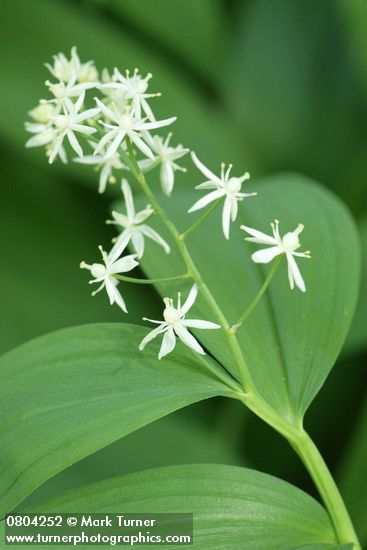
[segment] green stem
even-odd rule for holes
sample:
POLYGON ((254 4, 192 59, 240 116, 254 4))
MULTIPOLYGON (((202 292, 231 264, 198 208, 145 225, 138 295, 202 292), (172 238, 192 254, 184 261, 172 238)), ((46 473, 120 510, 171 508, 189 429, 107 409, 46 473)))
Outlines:
MULTIPOLYGON (((156 199, 154 194, 147 183, 144 175, 141 171, 137 162, 130 140, 126 137, 126 142, 128 151, 133 169, 133 173, 137 181, 148 198, 149 202, 161 219, 175 240, 178 248, 185 263, 191 278, 195 281, 226 335, 230 333, 230 328, 226 319, 214 297, 202 278, 200 273, 196 267, 183 240, 180 238, 180 234, 156 199)), ((245 387, 252 386, 252 382, 251 377, 246 365, 239 365, 241 380, 245 387)), ((234 345, 233 341, 230 345, 234 345)))
POLYGON ((260 395, 243 394, 239 399, 256 414, 279 433, 286 438, 299 457, 309 473, 321 497, 329 516, 339 543, 342 544, 353 543, 355 550, 362 550, 349 515, 341 495, 335 482, 322 456, 313 441, 303 428, 301 423, 295 424, 283 420, 260 395))
POLYGON ((195 281, 203 296, 222 328, 235 362, 239 370, 240 377, 244 392, 238 392, 237 398, 273 428, 287 439, 298 454, 312 477, 321 495, 335 529, 339 542, 353 542, 356 549, 360 550, 360 546, 347 511, 332 477, 315 445, 303 429, 301 422, 290 413, 288 420, 280 416, 276 410, 264 400, 257 390, 247 366, 235 333, 231 328, 219 305, 204 281, 178 231, 156 199, 138 165, 130 140, 125 138, 134 176, 154 209, 173 237, 185 263, 190 277, 195 281))
POLYGON ((308 434, 304 431, 298 433, 298 436, 292 444, 292 446, 301 459, 307 469, 317 488, 329 513, 338 540, 340 544, 353 543, 355 550, 362 550, 345 505, 334 480, 318 449, 308 434))
POLYGON ((222 201, 222 197, 221 199, 216 200, 210 208, 194 223, 183 233, 179 236, 181 240, 185 240, 188 236, 192 232, 203 222, 207 219, 207 218, 215 209, 222 201))
POLYGON ((114 277, 119 280, 130 283, 141 284, 153 284, 173 281, 182 280, 191 276, 187 273, 181 275, 163 278, 149 279, 142 279, 124 276, 116 274, 114 274, 114 277))
POLYGON ((251 303, 250 304, 238 320, 231 328, 232 331, 235 332, 238 330, 243 323, 250 315, 262 297, 270 283, 281 262, 283 255, 279 255, 275 260, 270 271, 265 280, 262 286, 251 303))

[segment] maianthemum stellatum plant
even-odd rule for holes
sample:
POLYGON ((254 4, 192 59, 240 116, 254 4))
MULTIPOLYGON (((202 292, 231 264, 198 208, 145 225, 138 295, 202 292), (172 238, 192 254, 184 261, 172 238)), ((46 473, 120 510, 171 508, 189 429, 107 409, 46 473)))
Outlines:
POLYGON ((49 163, 73 161, 98 169, 100 194, 111 184, 120 186, 123 200, 116 203, 107 222, 116 228, 113 244, 100 246, 96 262, 81 261, 80 268, 90 271, 94 294, 106 291, 110 304, 127 313, 129 305, 124 298, 124 284, 153 284, 163 297, 162 319, 143 318, 153 329, 126 323, 90 325, 63 330, 37 339, 3 356, 0 366, 5 382, 9 386, 4 411, 18 417, 4 434, 7 470, 2 481, 2 513, 8 512, 40 484, 69 465, 142 426, 188 404, 218 395, 237 399, 288 440, 310 474, 320 494, 323 506, 294 486, 268 475, 244 468, 213 465, 198 465, 167 467, 104 481, 66 494, 44 504, 42 510, 102 511, 113 508, 134 511, 194 511, 195 545, 200 548, 292 549, 361 548, 341 495, 317 447, 304 428, 304 415, 338 356, 351 321, 357 296, 359 255, 354 225, 344 206, 324 188, 297 173, 274 176, 250 185, 248 172, 241 175, 231 166, 207 167, 198 152, 191 152, 196 188, 174 189, 175 174, 189 149, 171 143, 172 135, 162 137, 154 132, 174 123, 175 117, 157 120, 152 109, 159 94, 148 91, 151 76, 117 69, 98 72, 93 62, 82 63, 73 47, 70 57, 59 53, 47 67, 53 80, 45 82, 51 97, 43 100, 30 113, 28 147, 44 146, 49 163), (147 182, 154 168, 159 169, 161 192, 147 182), (139 265, 148 278, 126 275, 139 265), (44 431, 42 439, 33 437, 41 417, 44 431), (27 388, 30 381, 39 383, 36 395, 27 388), (22 396, 22 404, 14 401, 14 387, 22 396))

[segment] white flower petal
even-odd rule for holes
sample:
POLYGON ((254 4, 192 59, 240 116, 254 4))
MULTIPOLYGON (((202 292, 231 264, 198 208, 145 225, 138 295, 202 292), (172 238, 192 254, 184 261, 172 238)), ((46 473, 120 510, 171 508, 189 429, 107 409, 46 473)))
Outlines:
POLYGON ((90 165, 100 164, 101 163, 101 159, 98 157, 93 156, 95 155, 85 155, 84 157, 80 158, 74 158, 73 161, 78 163, 90 165))
POLYGON ((129 222, 128 217, 123 214, 119 212, 115 211, 112 211, 112 215, 114 219, 115 220, 110 220, 109 223, 119 225, 125 228, 128 226, 129 226, 129 222))
POLYGON ((59 148, 58 154, 61 160, 64 164, 67 164, 67 157, 66 152, 63 146, 61 144, 60 150, 59 148))
POLYGON ((26 148, 36 147, 45 145, 53 141, 55 137, 55 133, 51 131, 50 132, 46 131, 45 131, 30 137, 32 138, 28 139, 25 145, 26 148))
POLYGON ((75 121, 78 122, 82 122, 82 121, 95 118, 100 112, 101 111, 97 108, 90 108, 92 109, 88 109, 79 114, 75 116, 75 121))
POLYGON ((209 193, 197 201, 188 211, 188 213, 191 213, 205 207, 206 206, 210 203, 224 196, 225 192, 222 190, 216 190, 209 193))
POLYGON ((209 180, 214 181, 218 186, 223 187, 223 183, 221 179, 208 169, 198 158, 194 152, 191 152, 191 156, 193 161, 196 166, 208 179, 209 180))
POLYGON ((203 349, 197 341, 189 332, 186 328, 179 323, 177 323, 174 327, 174 329, 177 335, 183 343, 194 351, 202 355, 206 355, 203 349))
POLYGON ((125 301, 124 300, 122 296, 116 286, 114 288, 114 293, 115 295, 114 300, 117 305, 121 308, 124 313, 128 313, 128 312, 125 301))
POLYGON ((172 117, 170 118, 158 121, 146 122, 140 122, 135 126, 140 130, 148 130, 163 127, 171 124, 177 120, 177 117, 172 117))
POLYGON ((41 133, 47 130, 48 130, 48 126, 44 123, 34 123, 26 121, 25 124, 25 130, 31 133, 41 133))
POLYGON ((113 263, 110 267, 109 271, 111 274, 127 272, 132 270, 133 269, 138 265, 139 265, 137 261, 135 260, 135 256, 134 254, 132 255, 128 255, 113 262, 113 263))
POLYGON ((150 121, 154 121, 155 119, 153 112, 148 103, 144 98, 141 98, 140 102, 143 109, 143 110, 150 121))
POLYGON ((268 263, 274 259, 275 257, 283 252, 282 248, 278 246, 273 246, 269 248, 257 251, 251 255, 251 259, 256 263, 268 263))
POLYGON ((130 240, 131 236, 131 232, 129 230, 125 230, 118 236, 116 241, 109 254, 109 258, 110 262, 114 263, 121 255, 125 249, 130 240))
POLYGON ((291 288, 293 289, 295 283, 298 288, 303 292, 307 291, 306 290, 305 284, 299 269, 296 262, 293 257, 291 253, 287 253, 286 255, 288 263, 288 274, 291 288))
POLYGON ((56 157, 59 153, 62 147, 62 144, 64 136, 63 134, 56 139, 52 147, 49 158, 49 164, 52 164, 56 157))
POLYGON ((122 131, 123 132, 118 132, 112 142, 107 149, 105 159, 110 159, 116 152, 124 138, 125 138, 126 132, 122 131))
POLYGON ((146 159, 139 160, 138 163, 139 167, 143 172, 148 169, 155 163, 156 159, 153 160, 153 159, 146 158, 146 159))
POLYGON ((130 186, 126 179, 122 179, 121 186, 122 191, 124 196, 127 213, 127 215, 130 221, 133 221, 135 216, 135 210, 134 206, 133 197, 130 186))
POLYGON ((101 138, 100 142, 99 142, 94 151, 94 156, 98 155, 107 144, 108 143, 113 140, 117 133, 118 133, 117 130, 111 130, 101 138))
POLYGON ((222 328, 217 324, 209 321, 203 320, 185 319, 181 321, 180 320, 180 324, 186 327, 192 328, 203 329, 218 329, 222 328))
POLYGON ((162 246, 164 250, 167 254, 170 253, 170 247, 166 241, 153 229, 150 227, 146 225, 142 225, 140 228, 141 232, 161 246, 162 246))
POLYGON ((160 325, 165 324, 165 322, 161 320, 157 320, 144 317, 143 320, 148 321, 154 324, 158 324, 160 325))
POLYGON ((253 236, 249 238, 247 236, 246 240, 250 242, 254 242, 259 244, 263 244, 274 245, 278 244, 277 240, 275 238, 255 229, 248 227, 242 224, 239 228, 245 231, 249 234, 253 236))
POLYGON ((83 89, 80 94, 80 95, 77 100, 74 107, 76 113, 78 113, 83 104, 85 97, 85 89, 83 89))
POLYGON ((136 214, 134 219, 134 223, 135 225, 139 225, 142 223, 153 214, 154 210, 153 209, 150 205, 147 205, 147 207, 136 214))
POLYGON ((114 112, 105 105, 97 98, 95 98, 96 103, 99 108, 108 118, 112 120, 117 124, 119 124, 120 116, 116 113, 114 112))
POLYGON ((109 265, 110 265, 115 262, 125 249, 130 239, 130 232, 127 231, 122 233, 124 233, 124 240, 121 235, 121 239, 120 248, 119 252, 116 248, 116 245, 112 248, 108 255, 108 259, 109 265))
POLYGON ((238 202, 236 198, 235 197, 231 197, 231 220, 233 223, 236 219, 238 211, 238 202))
POLYGON ((144 253, 144 237, 141 231, 140 227, 133 230, 131 240, 138 258, 142 258, 142 257, 144 253))
POLYGON ((211 181, 206 181, 196 186, 195 185, 195 189, 199 189, 197 190, 204 189, 217 189, 218 187, 219 186, 211 181))
POLYGON ((223 208, 222 213, 222 227, 224 235, 227 240, 229 239, 230 224, 231 206, 232 199, 230 195, 227 195, 225 199, 223 208))
POLYGON ((195 283, 190 290, 190 291, 186 300, 182 307, 181 306, 180 310, 182 314, 186 314, 190 309, 194 303, 197 297, 198 293, 198 288, 196 284, 197 283, 195 283))
POLYGON ((68 130, 67 133, 67 137, 71 146, 76 153, 81 157, 83 156, 83 151, 75 135, 72 130, 68 130))
POLYGON ((115 298, 114 290, 116 285, 111 281, 109 277, 107 277, 104 282, 111 306, 114 302, 115 298))
POLYGON ((116 286, 115 281, 116 280, 111 280, 111 278, 110 277, 106 277, 105 282, 106 290, 109 297, 110 302, 111 306, 114 302, 115 303, 127 314, 127 310, 125 302, 122 297, 116 286))
POLYGON ((111 173, 111 167, 107 164, 105 164, 101 170, 100 174, 98 192, 102 194, 105 190, 107 186, 108 179, 111 173))
POLYGON ((139 350, 142 351, 148 343, 152 340, 159 334, 167 330, 167 324, 161 322, 160 325, 148 333, 139 344, 139 350))
POLYGON ((130 131, 129 130, 128 134, 131 139, 138 149, 145 155, 153 160, 155 158, 151 150, 142 139, 138 136, 136 132, 130 131))
POLYGON ((172 192, 174 184, 174 171, 171 165, 171 163, 164 161, 161 166, 160 175, 161 186, 164 193, 168 196, 170 196, 172 192))
POLYGON ((162 344, 158 355, 158 359, 160 359, 165 356, 173 350, 175 346, 176 342, 176 338, 173 330, 170 326, 165 333, 162 340, 162 344))
POLYGON ((75 131, 89 135, 90 135, 96 132, 96 129, 85 125, 79 124, 77 124, 73 122, 73 123, 70 124, 70 129, 75 132, 75 131))

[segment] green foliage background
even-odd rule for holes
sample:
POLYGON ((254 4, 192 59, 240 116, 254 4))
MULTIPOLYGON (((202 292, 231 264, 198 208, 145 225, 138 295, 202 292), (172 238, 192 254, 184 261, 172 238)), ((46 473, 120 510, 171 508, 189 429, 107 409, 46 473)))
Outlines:
MULTIPOLYGON (((24 149, 26 112, 44 95, 47 72, 43 65, 52 55, 76 45, 82 60, 95 59, 97 66, 140 68, 153 73, 152 88, 163 92, 163 98, 155 100, 157 116, 179 116, 173 132, 177 140, 200 153, 204 161, 214 168, 220 161, 233 162, 239 172, 250 169, 255 187, 257 177, 278 171, 296 170, 324 183, 347 203, 359 226, 364 260, 360 301, 350 335, 335 369, 309 411, 306 424, 336 476, 361 537, 367 543, 367 467, 367 410, 366 377, 367 324, 367 203, 366 198, 367 144, 367 3, 361 0, 183 0, 1 0, 0 7, 1 76, 0 127, 1 157, 1 278, 0 293, 1 315, 0 346, 2 352, 38 335, 70 325, 103 321, 140 323, 142 313, 159 314, 160 300, 152 289, 128 287, 129 317, 123 317, 117 308, 110 308, 102 294, 92 300, 78 262, 95 257, 96 245, 107 243, 112 235, 103 222, 114 194, 97 197, 97 175, 86 168, 72 164, 48 166, 42 151, 24 149)), ((150 425, 78 463, 42 486, 29 500, 36 501, 99 479, 162 465, 201 462, 246 465, 278 476, 313 493, 314 489, 297 458, 280 437, 236 402, 217 398, 175 413, 150 425)), ((197 180, 192 168, 186 176, 178 175, 177 186, 192 186, 197 180)))

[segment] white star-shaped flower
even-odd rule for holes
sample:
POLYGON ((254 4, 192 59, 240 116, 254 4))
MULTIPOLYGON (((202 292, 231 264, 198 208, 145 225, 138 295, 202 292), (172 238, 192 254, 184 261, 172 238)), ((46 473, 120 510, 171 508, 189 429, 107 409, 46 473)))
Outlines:
POLYGON ((124 230, 115 240, 115 244, 111 252, 120 256, 120 252, 121 246, 126 246, 125 243, 131 241, 139 259, 144 255, 144 237, 150 238, 162 247, 166 253, 170 253, 170 247, 162 237, 153 229, 144 223, 153 213, 153 208, 149 205, 141 211, 136 214, 131 189, 127 181, 123 179, 121 186, 125 201, 127 215, 122 214, 112 210, 113 220, 107 220, 107 223, 121 226, 124 230))
POLYGON ((55 140, 58 134, 57 129, 53 126, 49 124, 29 122, 25 122, 25 130, 35 135, 29 138, 25 145, 28 148, 42 146, 46 145, 55 140))
POLYGON ((190 310, 196 299, 198 291, 197 285, 194 283, 185 302, 181 307, 181 297, 179 292, 178 294, 177 307, 173 307, 173 300, 169 298, 164 298, 165 308, 163 312, 163 321, 144 318, 146 320, 159 325, 159 326, 146 335, 139 345, 139 349, 143 350, 146 345, 159 334, 164 333, 161 347, 158 356, 159 360, 174 349, 176 342, 176 336, 187 346, 199 354, 205 355, 204 350, 197 341, 187 329, 189 328, 202 329, 217 329, 222 328, 218 324, 205 320, 189 319, 185 319, 186 313, 190 310))
POLYGON ((117 68, 114 69, 114 81, 100 86, 102 88, 120 90, 122 93, 124 98, 130 102, 132 114, 139 119, 142 117, 142 112, 149 120, 154 121, 155 119, 154 115, 147 101, 148 98, 156 97, 162 95, 159 93, 147 93, 148 83, 152 76, 150 73, 144 78, 139 74, 138 69, 135 69, 131 77, 130 72, 126 69, 124 77, 117 68))
POLYGON ((145 159, 139 162, 140 167, 144 170, 150 169, 157 162, 161 163, 160 174, 160 181, 163 192, 168 196, 170 196, 172 192, 174 184, 174 172, 178 170, 186 173, 186 168, 177 165, 175 161, 189 152, 189 149, 185 148, 180 144, 175 147, 170 146, 169 143, 173 133, 169 133, 165 139, 157 135, 152 136, 147 132, 144 135, 146 141, 151 149, 156 155, 154 160, 149 159, 145 159))
POLYGON ((268 263, 281 254, 285 254, 287 259, 289 284, 291 289, 296 285, 302 292, 306 292, 305 284, 295 260, 294 256, 310 258, 310 251, 300 252, 296 252, 300 246, 299 235, 304 229, 303 225, 299 224, 293 232, 288 232, 282 238, 279 233, 279 221, 277 219, 271 224, 273 236, 269 236, 257 230, 242 225, 240 228, 252 236, 244 239, 255 243, 269 245, 271 248, 262 249, 252 254, 251 258, 256 263, 268 263))
POLYGON ((58 112, 56 106, 50 103, 45 100, 40 100, 38 105, 30 111, 28 113, 33 120, 38 123, 46 124, 50 122, 53 116, 59 113, 58 112))
MULTIPOLYGON (((46 146, 47 155, 49 156, 51 147, 58 135, 58 131, 52 122, 52 118, 59 112, 56 106, 50 103, 42 101, 36 107, 29 112, 29 114, 33 120, 33 122, 25 122, 25 129, 33 135, 27 141, 25 145, 28 148, 43 146, 46 146)), ((58 152, 62 162, 66 163, 67 159, 65 149, 61 146, 58 152)))
MULTIPOLYGON (((56 141, 59 135, 58 131, 53 125, 47 124, 25 122, 25 127, 27 131, 34 134, 31 138, 29 138, 25 144, 26 148, 30 148, 42 146, 46 146, 46 153, 47 157, 50 157, 51 152, 56 141)), ((61 144, 56 153, 55 157, 59 156, 61 160, 64 164, 67 163, 67 157, 65 149, 62 144, 61 144)))
MULTIPOLYGON (((113 156, 106 159, 105 151, 103 148, 99 155, 86 155, 81 158, 75 158, 74 161, 78 163, 90 165, 96 165, 96 169, 100 171, 98 192, 103 194, 106 189, 108 183, 115 183, 116 180, 113 174, 113 170, 117 170, 126 169, 126 167, 121 160, 117 151, 113 156)), ((90 142, 91 147, 95 150, 97 144, 90 142)))
POLYGON ((76 83, 76 77, 74 76, 66 83, 62 82, 54 83, 49 82, 51 81, 46 81, 46 84, 49 90, 53 95, 55 99, 48 100, 48 103, 54 103, 58 106, 60 111, 65 102, 67 98, 72 98, 79 97, 81 93, 88 89, 94 88, 98 83, 94 82, 80 83, 76 83))
POLYGON ((106 153, 106 158, 113 156, 126 136, 128 136, 138 149, 146 156, 154 160, 154 156, 150 148, 140 136, 142 131, 149 130, 165 126, 172 123, 177 119, 174 117, 159 121, 146 122, 135 117, 128 110, 122 114, 109 108, 97 98, 95 99, 99 109, 115 124, 101 123, 110 130, 103 136, 96 149, 94 154, 99 154, 103 147, 110 143, 106 153))
POLYGON ((83 156, 83 151, 75 135, 75 132, 79 132, 88 135, 95 133, 97 129, 80 123, 86 120, 94 118, 99 112, 98 108, 89 109, 83 112, 79 113, 84 101, 85 92, 83 91, 79 97, 75 104, 74 104, 66 97, 64 108, 64 114, 55 115, 52 120, 57 130, 55 139, 50 152, 49 161, 50 165, 52 163, 59 152, 65 137, 66 136, 73 150, 81 157, 83 156))
MULTIPOLYGON (((105 287, 111 304, 115 303, 127 314, 127 310, 125 302, 117 288, 119 282, 114 276, 114 274, 123 273, 130 271, 136 267, 138 263, 135 259, 136 255, 128 255, 119 259, 115 252, 111 251, 108 255, 100 246, 99 248, 101 252, 104 264, 99 263, 89 264, 82 261, 80 265, 80 268, 89 270, 94 278, 88 283, 101 283, 99 287, 92 294, 93 296, 105 287)), ((125 246, 121 246, 121 253, 127 245, 127 241, 126 240, 125 246)))
POLYGON ((51 65, 47 63, 45 64, 47 68, 54 77, 63 82, 68 83, 73 77, 80 82, 98 81, 98 73, 92 60, 82 64, 77 52, 77 48, 73 47, 71 50, 71 55, 70 60, 61 52, 53 57, 54 63, 51 65))
POLYGON ((232 167, 231 163, 225 172, 225 166, 222 162, 221 169, 221 173, 220 177, 217 176, 201 163, 193 151, 191 154, 193 161, 202 174, 208 178, 205 182, 196 186, 195 189, 215 189, 201 198, 188 210, 189 214, 205 207, 209 204, 225 196, 222 214, 222 227, 225 238, 229 239, 230 222, 236 219, 238 211, 238 202, 247 197, 254 196, 258 193, 241 193, 242 183, 250 178, 248 171, 242 177, 230 177, 230 172, 232 167))

